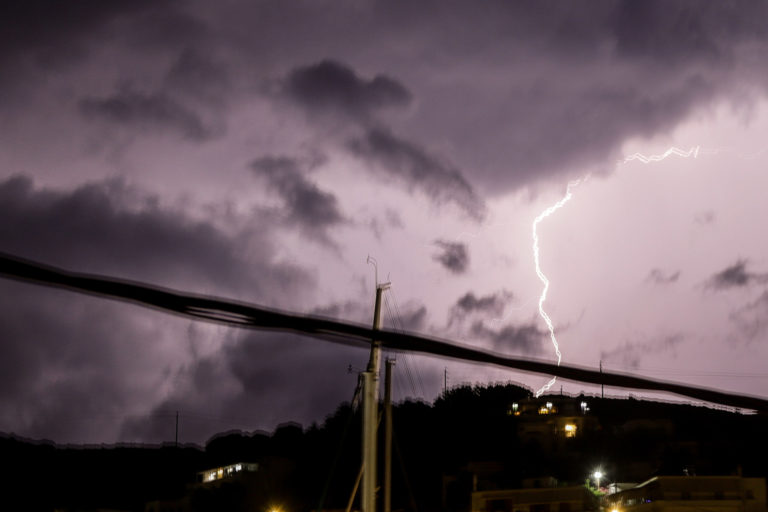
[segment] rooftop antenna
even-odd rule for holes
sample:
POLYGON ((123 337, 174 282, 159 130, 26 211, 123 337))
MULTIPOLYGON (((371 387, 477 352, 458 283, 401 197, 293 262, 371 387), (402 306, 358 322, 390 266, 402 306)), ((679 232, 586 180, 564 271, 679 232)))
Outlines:
POLYGON ((375 276, 375 287, 378 287, 379 282, 378 281, 378 272, 377 263, 376 259, 368 255, 367 257, 367 261, 365 261, 369 264, 371 264, 374 266, 375 276))

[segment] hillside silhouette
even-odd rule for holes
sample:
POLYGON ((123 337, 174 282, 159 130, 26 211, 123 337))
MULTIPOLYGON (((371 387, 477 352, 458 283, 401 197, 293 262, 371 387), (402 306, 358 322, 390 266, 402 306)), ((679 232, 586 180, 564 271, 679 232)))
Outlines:
MULTIPOLYGON (((768 453, 767 417, 683 404, 643 400, 550 395, 534 400, 529 389, 510 384, 453 387, 432 404, 407 400, 394 406, 393 510, 430 511, 468 511, 471 491, 520 487, 525 480, 550 477, 563 484, 582 484, 595 467, 600 467, 610 482, 639 482, 658 475, 721 475, 768 476, 763 454, 768 453), (547 404, 554 410, 581 405, 579 433, 567 438, 551 423, 556 414, 519 414, 518 410, 534 410, 547 404)), ((343 403, 319 425, 283 424, 272 433, 228 432, 212 437, 204 447, 164 445, 60 446, 48 441, 30 441, 9 434, 0 438, 3 461, 0 478, 8 501, 22 503, 25 510, 161 510, 161 503, 173 503, 187 510, 240 510, 247 506, 278 507, 284 512, 345 509, 360 468, 360 415, 349 403, 343 403), (199 483, 199 471, 237 463, 255 463, 259 469, 247 480, 231 480, 215 486, 199 483)))

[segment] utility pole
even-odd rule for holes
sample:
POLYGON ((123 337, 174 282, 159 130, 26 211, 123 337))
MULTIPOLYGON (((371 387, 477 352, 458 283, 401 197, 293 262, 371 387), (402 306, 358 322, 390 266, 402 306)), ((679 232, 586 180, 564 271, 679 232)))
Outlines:
POLYGON ((391 486, 392 444, 392 432, 393 428, 392 421, 392 369, 395 363, 395 359, 387 358, 385 369, 385 387, 384 408, 385 430, 384 457, 384 505, 383 512, 391 512, 391 486))
POLYGON ((447 367, 444 367, 444 398, 447 393, 447 367))
POLYGON ((601 399, 605 398, 604 397, 604 385, 602 379, 602 360, 600 360, 599 365, 600 372, 601 376, 601 399))
MULTIPOLYGON (((362 444, 363 466, 362 493, 362 512, 376 512, 376 480, 377 454, 376 450, 377 438, 378 410, 378 377, 380 361, 380 342, 374 338, 371 342, 371 351, 367 369, 363 374, 363 409, 362 444)), ((389 288, 390 283, 377 284, 373 326, 374 331, 380 330, 381 325, 380 318, 382 293, 389 288)))
POLYGON ((176 411, 175 420, 175 446, 178 447, 178 431, 179 415, 178 411, 176 411))

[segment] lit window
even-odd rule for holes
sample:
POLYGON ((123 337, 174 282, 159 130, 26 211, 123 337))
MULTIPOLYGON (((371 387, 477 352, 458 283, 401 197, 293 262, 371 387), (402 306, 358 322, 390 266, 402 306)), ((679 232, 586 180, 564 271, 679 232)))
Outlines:
POLYGON ((241 471, 242 469, 242 468, 241 464, 237 464, 236 466, 235 464, 235 471, 241 471))

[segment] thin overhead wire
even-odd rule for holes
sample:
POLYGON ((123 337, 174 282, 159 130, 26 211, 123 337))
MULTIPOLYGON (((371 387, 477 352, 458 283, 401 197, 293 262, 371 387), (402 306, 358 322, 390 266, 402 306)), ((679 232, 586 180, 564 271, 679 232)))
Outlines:
MULTIPOLYGON (((390 290, 392 297, 394 307, 401 333, 406 333, 402 319, 402 318, 396 297, 394 287, 391 287, 390 290)), ((421 373, 419 372, 418 365, 414 364, 413 367, 413 373, 415 373, 418 384, 421 391, 421 398, 426 396, 425 390, 421 376, 421 373)), ((405 364, 408 365, 408 354, 405 354, 405 364)))
POLYGON ((709 402, 751 410, 768 411, 768 399, 625 374, 598 371, 581 367, 554 364, 537 360, 516 358, 424 336, 384 330, 374 331, 371 327, 284 312, 219 298, 202 297, 145 284, 106 277, 72 272, 0 253, 0 275, 7 278, 125 301, 163 311, 198 319, 222 323, 243 328, 295 332, 331 341, 369 346, 372 339, 378 340, 383 348, 399 351, 434 355, 526 372, 556 376, 563 379, 615 387, 667 392, 709 402))
MULTIPOLYGON (((403 367, 405 371, 406 375, 411 387, 413 397, 419 396, 416 389, 415 383, 410 366, 408 363, 407 353, 403 353, 403 367)), ((392 311, 387 295, 384 295, 384 302, 386 311, 392 325, 395 325, 395 329, 397 329, 397 324, 392 311)), ((402 329, 399 330, 402 332, 402 329)))
POLYGON ((604 368, 609 366, 624 370, 663 375, 706 377, 720 377, 746 379, 768 379, 768 373, 748 372, 721 370, 699 369, 662 368, 658 367, 645 367, 629 365, 609 365, 604 359, 603 364, 604 368))

